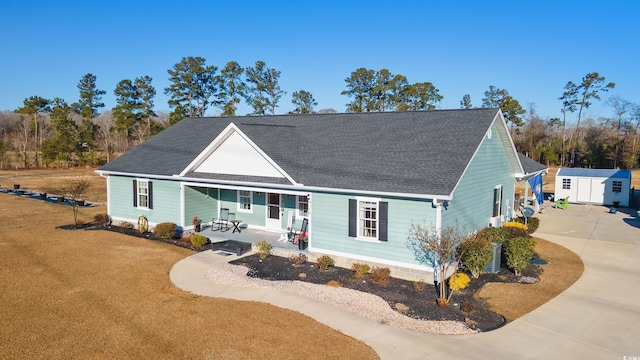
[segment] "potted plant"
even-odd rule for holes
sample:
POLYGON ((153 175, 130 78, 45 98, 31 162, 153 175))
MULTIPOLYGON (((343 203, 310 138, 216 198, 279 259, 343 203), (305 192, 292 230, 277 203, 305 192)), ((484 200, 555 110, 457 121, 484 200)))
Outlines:
POLYGON ((201 228, 202 220, 200 219, 196 216, 194 216, 192 220, 192 224, 194 225, 194 230, 197 232, 201 231, 201 228))
POLYGON ((299 236, 298 246, 299 250, 304 250, 307 248, 308 242, 308 237, 305 231, 302 231, 299 236))

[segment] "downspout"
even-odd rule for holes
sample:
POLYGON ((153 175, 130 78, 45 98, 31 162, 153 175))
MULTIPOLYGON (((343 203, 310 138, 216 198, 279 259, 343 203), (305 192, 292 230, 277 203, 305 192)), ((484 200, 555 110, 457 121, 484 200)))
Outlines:
POLYGON ((442 203, 437 200, 438 199, 433 199, 432 202, 433 206, 435 206, 436 210, 435 224, 435 228, 438 237, 440 236, 442 225, 442 203))

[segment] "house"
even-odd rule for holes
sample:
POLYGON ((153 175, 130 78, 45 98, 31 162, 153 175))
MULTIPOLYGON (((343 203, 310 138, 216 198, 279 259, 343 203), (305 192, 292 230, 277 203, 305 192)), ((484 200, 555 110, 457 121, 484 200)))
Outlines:
POLYGON ((108 212, 114 221, 134 222, 143 214, 151 227, 161 222, 174 222, 181 229, 190 230, 193 216, 208 219, 216 216, 221 208, 229 208, 251 229, 281 232, 287 227, 289 212, 293 214, 295 229, 305 217, 308 221, 308 253, 310 258, 326 254, 347 268, 353 261, 390 268, 394 276, 410 279, 423 279, 432 268, 419 262, 408 244, 409 229, 417 223, 440 228, 458 223, 468 231, 478 230, 491 224, 497 226, 512 217, 515 182, 525 175, 500 109, 462 109, 395 112, 198 118, 186 118, 97 170, 107 181, 108 212))
POLYGON ((570 203, 586 203, 602 205, 629 206, 630 199, 631 177, 631 170, 603 169, 565 168, 560 168, 556 174, 555 187, 555 199, 562 199, 568 196, 570 203))

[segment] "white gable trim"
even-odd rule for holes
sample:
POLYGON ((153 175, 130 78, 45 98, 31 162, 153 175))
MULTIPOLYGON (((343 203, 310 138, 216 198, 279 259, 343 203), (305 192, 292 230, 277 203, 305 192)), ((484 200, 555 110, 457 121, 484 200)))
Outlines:
MULTIPOLYGON (((497 113, 493 120, 489 126, 483 138, 479 143, 461 175, 449 196, 452 197, 461 181, 468 170, 471 163, 476 156, 482 145, 487 137, 490 133, 491 128, 498 120, 502 124, 502 128, 506 133, 506 137, 509 142, 512 154, 509 156, 517 167, 514 179, 514 182, 516 177, 521 177, 524 171, 517 154, 517 151, 509 133, 507 125, 505 120, 500 109, 498 109, 497 113), (519 171, 520 173, 516 172, 519 171)), ((498 131, 498 134, 492 134, 492 136, 497 136, 501 138, 501 140, 504 139, 498 131)))
POLYGON ((227 154, 231 157, 226 169, 221 169, 220 173, 236 175, 261 176, 268 177, 278 177, 286 179, 293 184, 298 183, 289 175, 233 123, 230 123, 189 165, 178 175, 184 177, 188 172, 200 169, 207 173, 217 162, 215 158, 217 151, 225 151, 225 145, 245 146, 248 152, 252 152, 258 156, 253 157, 251 156, 247 157, 248 163, 240 164, 238 159, 231 159, 235 155, 231 153, 227 154))

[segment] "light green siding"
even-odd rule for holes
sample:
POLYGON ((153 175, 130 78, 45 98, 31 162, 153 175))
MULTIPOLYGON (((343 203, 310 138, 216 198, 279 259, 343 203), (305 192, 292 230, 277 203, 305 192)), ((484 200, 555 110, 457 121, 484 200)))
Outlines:
POLYGON ((148 180, 152 182, 152 199, 153 209, 142 209, 133 206, 133 183, 134 177, 128 177, 109 175, 109 194, 110 216, 119 219, 126 219, 132 221, 137 221, 138 217, 142 215, 146 217, 150 224, 156 224, 162 222, 172 222, 180 225, 180 182, 160 180, 148 180))
POLYGON ((266 217, 265 208, 265 193, 258 193, 254 192, 252 195, 253 199, 251 212, 238 211, 238 196, 236 190, 221 189, 220 194, 221 208, 228 208, 230 212, 230 218, 234 218, 240 220, 244 223, 256 226, 264 226, 266 217))
POLYGON ((193 217, 196 216, 204 222, 211 222, 213 218, 218 218, 218 190, 213 188, 192 187, 186 186, 184 190, 185 200, 185 226, 191 226, 192 224, 193 217))
POLYGON ((311 203, 311 217, 310 222, 312 238, 312 246, 315 248, 339 252, 356 254, 362 256, 416 264, 415 255, 408 245, 409 232, 412 222, 421 224, 428 223, 433 224, 435 220, 435 211, 430 200, 387 198, 380 198, 380 201, 388 202, 388 241, 370 242, 356 239, 348 236, 349 217, 348 210, 349 199, 355 199, 355 195, 350 195, 330 193, 313 193, 311 203))
POLYGON ((512 207, 515 188, 515 170, 509 160, 507 150, 510 144, 503 144, 504 139, 498 136, 499 132, 495 124, 492 128, 493 135, 490 139, 486 137, 462 178, 455 191, 450 205, 443 211, 442 226, 454 226, 457 221, 462 230, 470 231, 474 229, 479 230, 489 225, 489 221, 493 213, 494 188, 502 184, 502 202, 503 208, 502 213, 506 215, 508 208, 512 207))

